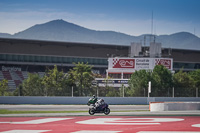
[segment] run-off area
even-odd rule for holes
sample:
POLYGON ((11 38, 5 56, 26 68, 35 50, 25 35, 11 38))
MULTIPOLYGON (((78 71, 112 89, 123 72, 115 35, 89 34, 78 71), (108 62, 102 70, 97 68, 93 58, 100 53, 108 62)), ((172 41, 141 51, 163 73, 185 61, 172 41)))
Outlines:
POLYGON ((200 116, 143 116, 86 116, 73 116, 71 117, 0 117, 0 133, 200 133, 200 116))

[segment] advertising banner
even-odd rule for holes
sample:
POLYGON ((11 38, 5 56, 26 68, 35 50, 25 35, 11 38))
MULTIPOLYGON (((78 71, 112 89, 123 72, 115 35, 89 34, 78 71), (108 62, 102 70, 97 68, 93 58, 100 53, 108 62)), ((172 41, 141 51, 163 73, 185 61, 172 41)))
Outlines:
POLYGON ((171 70, 172 68, 172 60, 170 59, 155 59, 155 66, 158 65, 162 65, 171 70))
POLYGON ((113 58, 112 63, 112 68, 129 68, 134 69, 135 67, 135 59, 127 59, 113 58))
POLYGON ((136 69, 136 70, 145 69, 152 69, 152 62, 151 64, 152 60, 151 59, 145 58, 139 58, 134 60, 136 60, 136 65, 135 63, 136 69))
POLYGON ((167 69, 172 70, 173 70, 173 59, 169 58, 109 58, 109 67, 107 68, 112 69, 122 70, 127 69, 139 70, 143 69, 148 70, 153 70, 156 65, 162 65, 166 67, 167 69))

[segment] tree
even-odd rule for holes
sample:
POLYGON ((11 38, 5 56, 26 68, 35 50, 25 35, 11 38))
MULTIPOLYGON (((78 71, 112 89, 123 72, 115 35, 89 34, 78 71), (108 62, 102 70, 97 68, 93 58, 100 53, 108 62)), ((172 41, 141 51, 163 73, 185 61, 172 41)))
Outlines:
POLYGON ((5 96, 5 95, 8 90, 8 80, 4 79, 1 81, 0 82, 0 96, 5 96))
POLYGON ((172 91, 171 91, 173 86, 173 82, 171 70, 170 72, 165 66, 161 65, 158 65, 154 67, 152 74, 152 89, 151 96, 167 96, 169 97, 171 95, 172 91))
POLYGON ((24 96, 25 90, 23 88, 23 84, 20 84, 13 93, 14 96, 24 96))
POLYGON ((55 65, 53 69, 52 70, 48 69, 45 75, 42 80, 42 82, 44 86, 45 90, 43 91, 45 91, 45 95, 48 96, 54 96, 63 95, 66 90, 67 84, 66 86, 67 82, 67 78, 66 80, 67 76, 62 72, 64 71, 59 72, 56 65, 55 65))
POLYGON ((24 80, 24 81, 21 87, 20 88, 20 92, 23 93, 19 95, 28 96, 40 96, 44 95, 44 88, 42 84, 42 78, 40 78, 39 74, 29 73, 28 76, 28 78, 24 80))
POLYGON ((78 62, 79 63, 75 64, 75 67, 69 71, 69 74, 71 74, 71 79, 72 77, 71 82, 72 80, 77 87, 78 87, 79 92, 79 96, 88 95, 89 95, 92 84, 92 82, 94 79, 94 78, 93 74, 91 70, 92 70, 92 66, 88 65, 88 63, 86 64, 78 62))
POLYGON ((195 93, 198 93, 199 96, 200 82, 200 69, 193 71, 189 73, 189 75, 191 78, 193 86, 194 89, 193 89, 195 93), (198 91, 198 92, 195 91, 196 88, 198 91))
POLYGON ((175 94, 174 95, 178 97, 192 96, 191 95, 192 90, 191 90, 193 87, 193 82, 191 77, 187 73, 182 71, 181 69, 178 73, 175 73, 173 77, 174 83, 175 92, 174 92, 175 94))
POLYGON ((148 82, 151 81, 151 72, 146 70, 139 70, 132 74, 131 79, 129 81, 129 90, 128 88, 126 92, 128 96, 146 96, 147 94, 148 88, 147 90, 148 86, 148 82))

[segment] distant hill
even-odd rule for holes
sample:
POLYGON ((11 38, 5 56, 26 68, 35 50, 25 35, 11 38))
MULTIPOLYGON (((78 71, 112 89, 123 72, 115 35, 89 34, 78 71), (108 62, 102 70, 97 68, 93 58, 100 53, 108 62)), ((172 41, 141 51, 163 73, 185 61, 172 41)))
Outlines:
MULTIPOLYGON (((131 42, 140 42, 144 39, 144 35, 138 36, 132 36, 122 33, 111 31, 98 31, 89 29, 67 22, 63 20, 55 20, 42 24, 38 24, 27 29, 21 32, 19 32, 13 35, 8 34, 4 33, 0 33, 0 37, 17 38, 29 39, 44 40, 60 41, 69 42, 73 42, 94 43, 105 44, 126 45, 130 45, 131 42)), ((162 47, 179 48, 184 49, 196 49, 200 50, 200 38, 190 33, 186 32, 180 32, 174 34, 168 35, 164 35, 156 36, 156 42, 160 42, 162 43, 162 47)))
POLYGON ((13 36, 10 34, 4 33, 0 33, 0 37, 2 37, 9 38, 13 36))

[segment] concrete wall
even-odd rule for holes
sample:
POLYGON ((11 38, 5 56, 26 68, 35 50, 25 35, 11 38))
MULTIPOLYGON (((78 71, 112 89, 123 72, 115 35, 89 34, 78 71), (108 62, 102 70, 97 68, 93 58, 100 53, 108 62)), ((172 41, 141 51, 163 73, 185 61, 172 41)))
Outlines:
POLYGON ((150 111, 179 111, 194 110, 200 110, 200 102, 162 102, 160 103, 150 103, 150 111))
MULTIPOLYGON (((0 96, 0 104, 87 104, 88 100, 91 97, 43 97, 25 96, 27 97, 21 96, 22 97, 14 96, 0 96)), ((172 102, 170 101, 177 102, 200 102, 200 96, 199 98, 191 97, 180 97, 176 98, 166 97, 149 97, 151 98, 143 97, 98 97, 104 99, 106 103, 111 104, 129 104, 142 105, 146 105, 150 103, 148 102, 172 102)))

